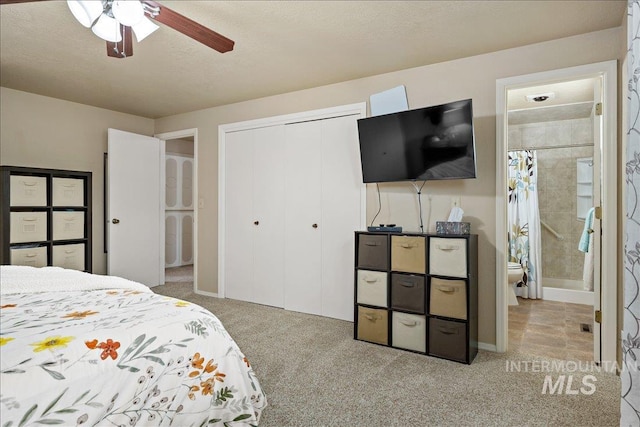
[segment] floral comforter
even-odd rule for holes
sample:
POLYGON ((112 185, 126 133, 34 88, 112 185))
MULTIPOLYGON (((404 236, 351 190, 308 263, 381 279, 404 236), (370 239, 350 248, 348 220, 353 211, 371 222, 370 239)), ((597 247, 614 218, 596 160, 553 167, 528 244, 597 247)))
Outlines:
MULTIPOLYGON (((26 293, 15 293, 10 283, 17 270, 0 269, 0 368, 0 423, 2 427, 44 425, 169 426, 223 426, 256 425, 267 402, 249 362, 215 316, 198 305, 155 294, 142 285, 113 287, 84 290, 30 290, 26 293)), ((50 275, 62 269, 48 267, 38 270, 50 275)))

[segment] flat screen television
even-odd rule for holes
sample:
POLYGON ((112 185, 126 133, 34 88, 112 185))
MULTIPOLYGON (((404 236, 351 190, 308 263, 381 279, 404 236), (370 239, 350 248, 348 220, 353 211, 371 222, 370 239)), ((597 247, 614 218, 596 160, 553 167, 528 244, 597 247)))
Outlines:
POLYGON ((475 143, 473 121, 472 100, 468 99, 434 106, 371 117, 357 120, 363 179, 364 183, 386 182, 410 180, 436 180, 476 178, 475 143))

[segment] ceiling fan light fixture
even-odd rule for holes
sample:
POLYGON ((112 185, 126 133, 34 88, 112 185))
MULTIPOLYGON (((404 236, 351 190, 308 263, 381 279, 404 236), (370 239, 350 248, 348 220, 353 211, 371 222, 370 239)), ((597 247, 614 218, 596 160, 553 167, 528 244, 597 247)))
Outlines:
POLYGON ((120 29, 120 23, 113 18, 103 13, 92 27, 92 31, 99 37, 107 41, 116 43, 121 41, 122 37, 120 29))
POLYGON ((86 28, 90 28, 95 21, 103 12, 103 5, 101 0, 67 0, 67 4, 75 18, 86 28))
POLYGON ((140 1, 136 0, 117 0, 113 1, 111 10, 115 19, 123 25, 132 27, 140 22, 144 19, 144 9, 140 1))
POLYGON ((140 42, 159 28, 160 27, 155 24, 149 19, 145 17, 141 21, 134 25, 132 27, 134 33, 138 42, 140 42))

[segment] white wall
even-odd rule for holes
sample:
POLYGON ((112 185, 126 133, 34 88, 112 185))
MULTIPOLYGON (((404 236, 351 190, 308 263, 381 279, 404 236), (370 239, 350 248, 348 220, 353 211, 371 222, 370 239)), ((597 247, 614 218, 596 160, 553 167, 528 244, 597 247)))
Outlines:
POLYGON ((48 97, 41 96, 6 88, 0 88, 0 163, 4 165, 87 171, 92 172, 92 228, 93 246, 92 251, 93 273, 106 274, 106 257, 104 253, 104 178, 103 155, 107 150, 107 131, 109 127, 147 135, 153 135, 154 120, 48 97))

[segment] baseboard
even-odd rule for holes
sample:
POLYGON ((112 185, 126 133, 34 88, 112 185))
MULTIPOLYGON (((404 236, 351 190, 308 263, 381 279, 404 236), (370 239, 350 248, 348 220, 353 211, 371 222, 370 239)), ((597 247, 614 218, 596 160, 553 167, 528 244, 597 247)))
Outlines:
POLYGON ((497 348, 495 344, 491 344, 480 342, 478 342, 478 347, 480 350, 484 350, 493 352, 497 352, 497 348))
POLYGON ((200 295, 207 296, 211 297, 218 298, 218 294, 217 293, 207 292, 209 291, 194 290, 194 293, 200 295))

